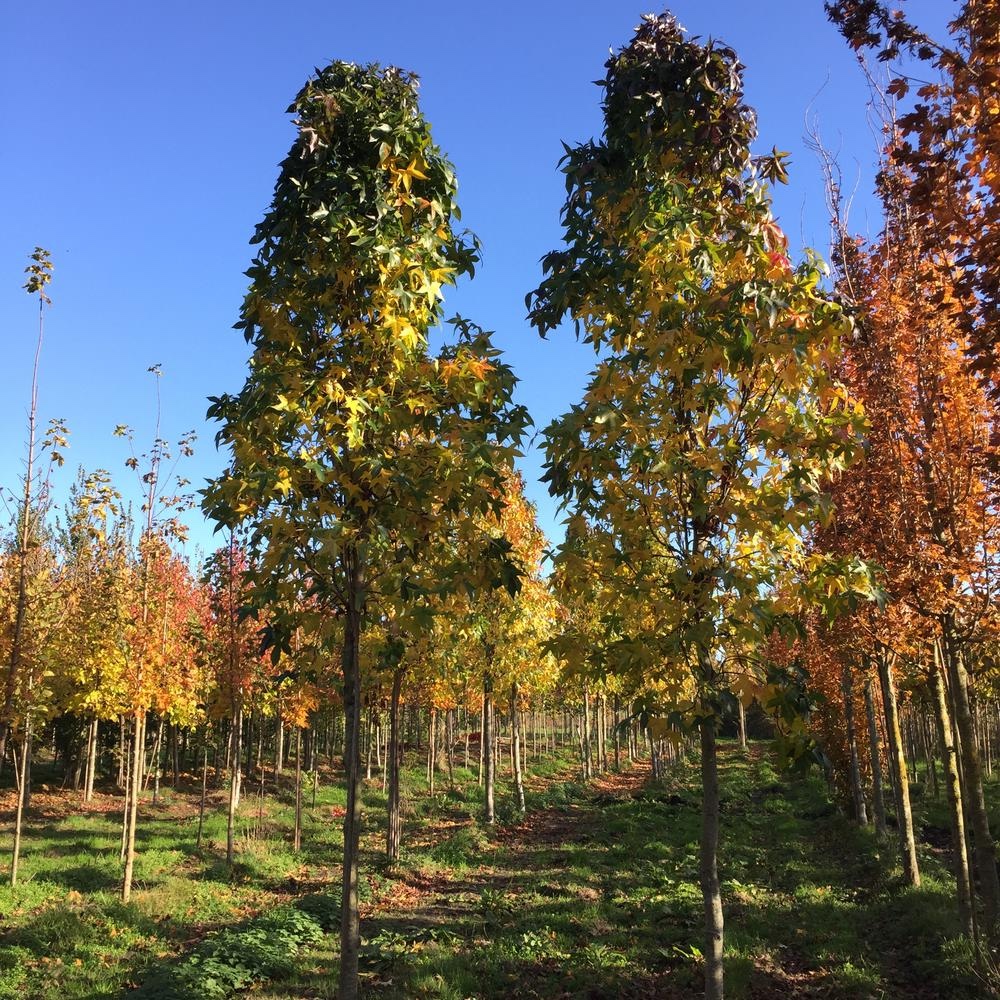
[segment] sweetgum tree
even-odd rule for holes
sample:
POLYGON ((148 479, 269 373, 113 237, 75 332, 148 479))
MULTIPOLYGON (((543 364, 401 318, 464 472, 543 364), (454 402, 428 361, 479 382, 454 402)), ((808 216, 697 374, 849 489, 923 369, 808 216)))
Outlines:
MULTIPOLYGON (((270 637, 279 651, 299 626, 314 643, 340 646, 347 728, 340 997, 358 996, 358 802, 361 675, 359 652, 364 629, 396 604, 434 585, 418 573, 422 559, 463 512, 471 524, 475 513, 498 508, 504 470, 509 466, 528 416, 512 403, 513 375, 500 361, 488 334, 466 321, 453 321, 454 338, 434 356, 428 333, 441 319, 442 287, 472 271, 478 255, 474 241, 456 231, 455 177, 418 108, 416 79, 399 69, 334 62, 305 84, 291 107, 299 133, 281 169, 272 204, 253 240, 261 247, 248 273, 251 281, 238 326, 254 349, 243 390, 213 400, 208 414, 223 424, 216 439, 231 451, 231 468, 205 491, 204 509, 228 528, 246 525, 258 598, 274 608, 295 608, 304 594, 312 610, 306 620, 274 619, 270 637)), ((471 565, 463 576, 471 587, 500 575, 471 565)))
MULTIPOLYGON (((700 729, 704 801, 700 878, 704 897, 706 997, 723 996, 723 916, 717 865, 719 807, 716 756, 716 722, 730 694, 730 673, 746 649, 759 646, 777 614, 789 610, 779 597, 790 574, 806 580, 853 568, 848 558, 838 566, 808 552, 806 533, 829 510, 821 484, 853 458, 860 413, 828 373, 847 323, 841 310, 820 291, 821 267, 813 257, 794 267, 771 209, 766 182, 784 179, 782 155, 751 158, 756 116, 743 100, 740 63, 731 48, 688 39, 671 15, 645 17, 631 43, 608 61, 604 87, 602 138, 569 149, 564 159, 568 196, 562 213, 566 247, 544 258, 544 281, 529 298, 531 320, 543 336, 568 316, 599 358, 581 402, 546 429, 547 481, 578 518, 601 536, 607 573, 629 588, 634 613, 617 624, 624 631, 617 648, 664 690, 679 692, 675 710, 700 729)), ((572 540, 559 553, 571 576, 575 557, 572 540)), ((839 578, 830 595, 853 585, 839 578)))

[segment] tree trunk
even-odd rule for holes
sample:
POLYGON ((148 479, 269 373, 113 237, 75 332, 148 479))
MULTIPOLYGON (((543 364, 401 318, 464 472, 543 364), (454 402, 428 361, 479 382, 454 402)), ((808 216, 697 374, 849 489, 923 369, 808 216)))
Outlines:
POLYGON ((952 736, 944 681, 942 673, 940 642, 935 642, 935 662, 931 680, 938 733, 944 767, 944 776, 951 820, 954 864, 960 925, 963 934, 971 939, 974 935, 974 914, 961 789, 956 750, 952 736))
POLYGON ((466 706, 463 710, 465 723, 464 730, 464 761, 463 768, 468 771, 470 764, 470 738, 469 713, 466 706))
POLYGON ((524 814, 526 809, 521 762, 521 736, 520 715, 517 704, 518 686, 516 682, 511 685, 510 700, 510 705, 512 724, 512 758, 514 769, 514 786, 516 807, 519 813, 524 814))
POLYGON ((620 723, 620 707, 618 694, 616 694, 613 699, 612 716, 612 726, 613 748, 614 769, 616 773, 620 771, 621 767, 621 747, 619 723, 620 723))
POLYGON ((227 865, 232 866, 234 859, 235 819, 241 795, 242 775, 242 751, 243 709, 241 696, 237 695, 233 711, 231 731, 231 761, 230 782, 227 817, 227 846, 226 853, 227 865))
POLYGON ((129 806, 131 794, 131 761, 130 757, 125 762, 125 767, 123 776, 124 790, 124 795, 120 841, 120 863, 124 864, 126 853, 129 810, 129 806))
POLYGON ((208 772, 208 743, 206 738, 203 745, 202 780, 199 807, 199 815, 198 830, 196 844, 196 848, 200 850, 203 838, 203 828, 207 794, 208 772))
POLYGON ((302 830, 302 730, 297 725, 296 730, 295 794, 295 808, 293 842, 293 851, 297 852, 301 850, 302 830))
POLYGON ((480 723, 479 763, 478 768, 478 783, 481 788, 484 783, 485 744, 486 728, 486 699, 485 692, 481 702, 480 723))
POLYGON ((275 781, 283 774, 285 763, 284 753, 285 737, 285 733, 284 720, 281 711, 282 707, 280 694, 277 700, 277 715, 275 765, 275 781))
POLYGON ((484 819, 486 823, 492 825, 495 821, 494 785, 495 757, 493 752, 494 736, 494 724, 492 698, 492 678, 488 672, 484 676, 483 717, 484 721, 483 734, 484 751, 483 756, 484 764, 485 802, 484 819))
POLYGON ((361 633, 361 620, 364 602, 364 575, 356 549, 348 553, 348 605, 345 609, 342 668, 344 685, 346 813, 344 817, 340 944, 339 1000, 359 1000, 358 966, 360 945, 360 923, 358 889, 358 855, 360 826, 359 791, 360 777, 361 681, 359 656, 361 633))
POLYGON ((15 886, 17 882, 22 831, 23 817, 26 806, 28 785, 30 781, 29 766, 31 737, 30 716, 26 721, 21 750, 21 761, 17 778, 17 801, 15 819, 10 878, 10 885, 15 886))
POLYGON ((128 766, 128 761, 126 745, 126 728, 124 715, 119 718, 119 734, 118 767, 117 787, 127 791, 128 778, 127 774, 128 766))
POLYGON ((365 716, 365 780, 370 781, 372 777, 373 761, 374 756, 373 752, 374 734, 374 713, 372 707, 368 706, 365 716))
POLYGON ((429 794, 433 797, 435 789, 436 753, 437 747, 437 710, 432 707, 429 714, 429 736, 427 752, 427 760, 426 764, 428 787, 429 794))
POLYGON ((84 801, 89 803, 93 799, 97 760, 98 730, 98 721, 96 717, 91 722, 88 730, 87 749, 87 762, 84 786, 84 801))
POLYGON ((998 876, 996 848, 991 834, 984 796, 980 761, 971 712, 967 672, 950 627, 945 623, 944 651, 956 712, 957 727, 961 737, 962 773, 965 779, 964 798, 969 807, 974 837, 974 857, 980 892, 983 902, 987 938, 993 943, 1000 935, 1000 880, 998 876))
POLYGON ((897 815, 901 852, 905 877, 910 884, 920 886, 920 876, 917 858, 910 801, 908 775, 901 735, 890 654, 884 650, 878 652, 878 663, 890 763, 893 773, 896 797, 897 815))
POLYGON ((850 667, 845 664, 842 669, 842 691, 844 703, 846 730, 850 761, 850 777, 854 810, 854 818, 859 825, 867 825, 867 815, 864 794, 861 779, 855 724, 853 697, 853 680, 850 667))
POLYGON ((122 903, 129 903, 131 894, 134 867, 138 801, 140 795, 144 760, 145 710, 136 710, 133 728, 133 748, 127 828, 125 850, 125 863, 121 894, 122 903))
POLYGON ((449 789, 454 789, 454 779, 452 755, 452 747, 454 739, 454 709, 448 709, 446 712, 445 723, 445 743, 444 748, 448 777, 449 789))
POLYGON ((386 855, 391 863, 399 862, 401 834, 400 785, 399 777, 400 769, 399 709, 401 689, 404 672, 403 668, 399 667, 394 671, 390 704, 389 733, 389 746, 387 754, 388 781, 387 826, 386 855))
POLYGON ((723 913, 717 861, 719 834, 719 794, 714 717, 709 716, 701 720, 701 762, 703 793, 700 870, 705 920, 705 1000, 723 1000, 723 913))
POLYGON ((583 754, 583 768, 585 781, 591 779, 593 775, 593 767, 591 749, 591 742, 592 734, 589 690, 585 688, 584 693, 583 724, 582 728, 583 754))
POLYGON ((738 717, 738 732, 740 745, 743 750, 747 749, 746 712, 742 699, 737 699, 738 717))
POLYGON ((875 711, 871 677, 865 679, 864 692, 868 730, 873 793, 873 809, 877 835, 881 838, 887 837, 888 832, 886 818, 882 780, 879 733, 875 711))
POLYGON ((153 803, 158 801, 159 795, 161 772, 161 759, 164 749, 164 733, 165 721, 162 714, 158 723, 156 740, 155 741, 150 767, 153 773, 153 803))

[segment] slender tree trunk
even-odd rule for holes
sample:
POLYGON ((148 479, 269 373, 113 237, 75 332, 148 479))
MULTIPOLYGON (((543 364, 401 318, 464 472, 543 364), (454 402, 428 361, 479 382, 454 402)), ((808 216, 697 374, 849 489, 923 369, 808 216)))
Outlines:
POLYGON ((942 669, 940 642, 935 642, 935 662, 931 680, 940 746, 944 767, 944 777, 951 819, 953 850, 959 917, 962 933, 970 939, 974 937, 974 913, 961 788, 958 767, 956 749, 953 741, 942 669))
POLYGON ((722 903, 717 861, 719 834, 719 792, 716 747, 715 719, 711 715, 701 720, 701 762, 703 793, 700 871, 705 920, 705 1000, 723 1000, 723 940, 724 928, 722 903))
POLYGON ((235 820, 241 794, 242 778, 242 754, 243 708, 241 696, 237 695, 233 709, 231 733, 232 740, 230 782, 227 817, 227 842, 226 857, 228 866, 232 866, 234 860, 235 820))
POLYGON ((583 744, 583 760, 584 780, 590 780, 593 776, 593 772, 591 740, 592 739, 590 701, 589 691, 586 687, 584 690, 582 738, 583 744))
POLYGON ((483 691, 484 689, 483 714, 484 721, 483 742, 485 747, 483 756, 484 762, 485 804, 484 821, 491 826, 495 821, 494 782, 495 758, 493 750, 494 738, 494 724, 492 698, 492 678, 488 672, 484 676, 483 691))
POLYGON ((156 803, 159 797, 160 781, 161 777, 161 758, 165 748, 164 745, 165 721, 162 714, 158 722, 157 735, 154 746, 151 764, 151 769, 153 772, 153 802, 156 803))
POLYGON ((881 838, 886 837, 888 833, 883 792, 879 736, 872 689, 871 676, 865 679, 864 692, 869 740, 873 793, 873 809, 877 834, 881 838))
POLYGON ((1000 879, 998 875, 996 847, 991 833, 984 795, 980 762, 971 712, 967 672, 949 623, 945 625, 944 651, 956 712, 957 728, 961 737, 962 772, 965 780, 964 789, 973 828, 975 865, 983 904, 987 938, 994 943, 1000 936, 1000 879))
POLYGON ((207 794, 208 774, 208 743, 206 738, 203 745, 202 780, 199 807, 199 815, 198 830, 196 844, 196 848, 200 850, 202 845, 204 818, 207 794))
POLYGON ((279 694, 277 701, 276 751, 275 752, 275 781, 283 774, 285 763, 284 749, 285 747, 285 731, 284 720, 282 714, 282 700, 279 694))
POLYGON ((31 735, 30 715, 25 721, 25 731, 22 741, 20 770, 16 776, 17 784, 17 798, 10 878, 10 885, 15 886, 17 882, 24 811, 26 807, 27 791, 30 780, 29 766, 31 735))
POLYGON ((855 724, 853 697, 853 680, 850 667, 845 664, 842 669, 842 692, 843 696, 847 739, 850 758, 850 776, 855 819, 858 824, 864 826, 868 823, 864 794, 861 779, 855 724))
POLYGON ((465 724, 464 729, 464 746, 463 767, 467 772, 470 765, 470 737, 469 714, 467 706, 463 710, 465 724))
POLYGON ((478 783, 481 788, 484 783, 484 769, 485 757, 486 735, 486 699, 485 692, 481 702, 480 723, 480 739, 479 750, 478 783))
POLYGON ((596 709, 597 717, 597 746, 598 768, 601 773, 607 772, 608 768, 606 731, 606 698, 602 693, 598 698, 596 709))
POLYGON ((131 792, 131 757, 129 756, 125 761, 123 778, 124 786, 124 795, 120 841, 120 863, 124 864, 127 846, 127 840, 128 822, 131 792))
POLYGON ((931 735, 929 720, 925 716, 921 720, 921 730, 925 753, 925 760, 933 796, 937 801, 940 795, 934 746, 934 741, 931 735))
POLYGON ((168 724, 168 741, 170 748, 171 770, 171 787, 176 789, 178 784, 180 767, 179 764, 179 732, 176 726, 172 724, 168 724))
POLYGON ((621 751, 620 730, 619 726, 620 722, 620 708, 619 697, 616 693, 613 700, 612 713, 612 728, 614 769, 617 774, 621 769, 621 751))
POLYGON ((91 722, 88 730, 87 749, 87 762, 84 786, 84 801, 89 803, 93 799, 97 760, 98 730, 98 721, 96 717, 91 722))
POLYGON ((445 747, 444 747, 448 777, 449 789, 454 789, 454 779, 452 755, 452 747, 454 739, 454 709, 448 709, 446 712, 445 723, 445 747))
POLYGON ((358 857, 360 826, 359 791, 360 777, 361 681, 359 656, 365 582, 359 554, 356 549, 348 553, 346 560, 348 568, 348 604, 344 618, 343 672, 345 720, 345 755, 344 764, 347 796, 343 838, 344 850, 342 884, 339 1000, 359 1000, 358 966, 360 945, 360 923, 358 890, 359 872, 358 857))
POLYGON ((516 682, 511 685, 510 700, 510 705, 512 724, 512 757, 514 768, 514 787, 516 807, 519 813, 524 814, 526 809, 521 762, 521 727, 517 702, 518 686, 516 682))
POLYGON ((398 862, 400 853, 401 834, 400 785, 399 777, 400 771, 399 708, 401 689, 404 672, 403 668, 399 667, 394 671, 390 704, 389 731, 389 746, 387 754, 388 782, 388 797, 387 810, 388 814, 386 852, 388 860, 393 863, 398 862))
POLYGON ((910 885, 920 886, 920 876, 917 858, 910 801, 908 775, 901 735, 890 654, 881 649, 878 654, 878 663, 890 762, 893 772, 896 795, 897 815, 904 874, 910 885))
POLYGON ((656 751, 654 738, 651 729, 647 727, 646 731, 650 755, 651 769, 652 778, 655 780, 659 779, 662 775, 660 764, 659 756, 656 751))
POLYGON ((128 768, 127 744, 125 718, 120 716, 119 722, 118 775, 116 784, 119 789, 127 790, 128 784, 127 772, 128 768))
POLYGON ((128 816, 125 855, 125 863, 121 894, 122 903, 129 903, 131 894, 134 868, 138 801, 140 796, 144 760, 145 710, 136 710, 133 728, 133 755, 131 779, 131 788, 128 806, 128 816))
POLYGON ((746 712, 742 699, 737 699, 738 717, 738 732, 740 745, 743 750, 747 749, 746 712))
POLYGON ((435 789, 435 781, 437 738, 437 709, 431 708, 429 715, 429 738, 428 743, 426 768, 429 794, 433 797, 435 789))
POLYGON ((295 776, 295 809, 294 822, 293 849, 296 853, 301 850, 302 832, 302 729, 296 725, 296 753, 295 776))
POLYGON ((370 781, 372 776, 373 761, 374 713, 372 707, 368 706, 365 716, 365 759, 366 781, 370 781))

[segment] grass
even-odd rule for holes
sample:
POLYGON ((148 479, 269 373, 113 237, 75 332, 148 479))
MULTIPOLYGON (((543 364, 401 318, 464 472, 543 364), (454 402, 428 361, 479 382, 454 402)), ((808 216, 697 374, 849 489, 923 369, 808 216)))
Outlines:
MULTIPOLYGON (((404 772, 404 847, 400 865, 389 870, 381 857, 385 799, 376 780, 364 789, 362 993, 372 998, 565 997, 688 997, 700 994, 701 905, 698 878, 699 797, 695 767, 678 767, 663 783, 648 784, 646 767, 581 786, 568 751, 531 768, 526 819, 515 815, 507 786, 498 787, 499 824, 489 831, 478 823, 482 795, 473 773, 456 767, 454 789, 441 774, 436 795, 428 796, 419 761, 404 772)), ((26 833, 20 886, 0 888, 0 998, 60 1000, 137 995, 152 1000, 229 997, 239 988, 258 1000, 335 996, 337 960, 335 935, 343 794, 326 774, 314 808, 306 808, 303 851, 291 851, 292 807, 286 788, 257 802, 251 781, 241 809, 238 860, 230 871, 224 863, 225 815, 220 791, 206 817, 204 847, 196 849, 196 791, 167 789, 158 805, 142 805, 133 904, 118 903, 120 798, 104 793, 88 808, 73 794, 36 796, 26 833)), ((840 816, 817 778, 776 774, 760 747, 747 755, 729 744, 722 757, 723 835, 721 865, 727 924, 727 995, 731 997, 974 998, 988 995, 957 932, 951 878, 939 847, 922 844, 923 886, 906 888, 892 848, 840 816)), ((930 829, 948 821, 941 802, 917 796, 918 822, 930 829)))

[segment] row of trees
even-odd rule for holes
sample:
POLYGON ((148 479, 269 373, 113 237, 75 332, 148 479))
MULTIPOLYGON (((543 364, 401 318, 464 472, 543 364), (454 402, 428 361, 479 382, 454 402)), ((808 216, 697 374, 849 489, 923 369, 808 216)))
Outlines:
MULTIPOLYGON (((723 997, 723 913, 718 870, 719 806, 716 746, 720 721, 756 700, 775 716, 780 747, 791 758, 820 753, 860 819, 867 809, 860 719, 866 719, 874 814, 881 823, 883 759, 893 793, 906 875, 918 881, 901 718, 932 709, 952 813, 961 927, 987 950, 997 939, 1000 898, 978 754, 994 742, 996 501, 995 370, 997 127, 997 4, 966 2, 949 46, 935 43, 874 0, 828 5, 852 46, 933 61, 943 83, 925 86, 913 111, 888 120, 880 187, 885 229, 871 244, 851 238, 834 189, 835 287, 815 255, 795 264, 771 208, 769 186, 785 179, 784 154, 752 156, 756 127, 732 49, 688 39, 670 15, 644 17, 631 43, 607 61, 601 138, 567 148, 563 247, 544 258, 542 283, 528 298, 530 320, 544 337, 570 319, 598 359, 579 403, 545 430, 546 480, 569 514, 549 578, 541 572, 544 542, 514 466, 530 418, 514 397, 515 377, 486 331, 458 316, 440 337, 444 287, 475 270, 478 244, 457 228, 456 179, 419 110, 415 78, 397 69, 334 62, 308 82, 291 106, 298 132, 254 240, 259 246, 239 324, 253 352, 244 388, 210 401, 228 468, 203 493, 203 509, 231 539, 209 562, 201 584, 174 553, 177 499, 165 491, 165 443, 129 460, 144 486, 143 523, 133 532, 105 475, 82 478, 57 546, 45 541, 32 406, 23 512, 2 578, 11 610, 2 734, 20 733, 22 801, 32 721, 66 710, 81 719, 126 719, 131 730, 123 843, 127 897, 150 720, 182 730, 222 713, 230 780, 230 858, 243 757, 266 736, 281 757, 284 723, 341 752, 346 784, 339 995, 357 997, 359 788, 364 760, 382 757, 388 802, 387 855, 400 855, 400 761, 405 705, 427 710, 430 781, 439 744, 451 766, 458 709, 480 733, 486 822, 494 821, 497 718, 507 716, 515 803, 523 810, 524 710, 578 692, 580 761, 587 776, 607 761, 609 737, 632 755, 641 718, 655 762, 696 735, 704 790, 700 872, 706 919, 706 997, 723 997)), ((44 303, 48 259, 38 256, 27 287, 44 303)), ((900 75, 888 91, 904 100, 909 81, 900 75)))

